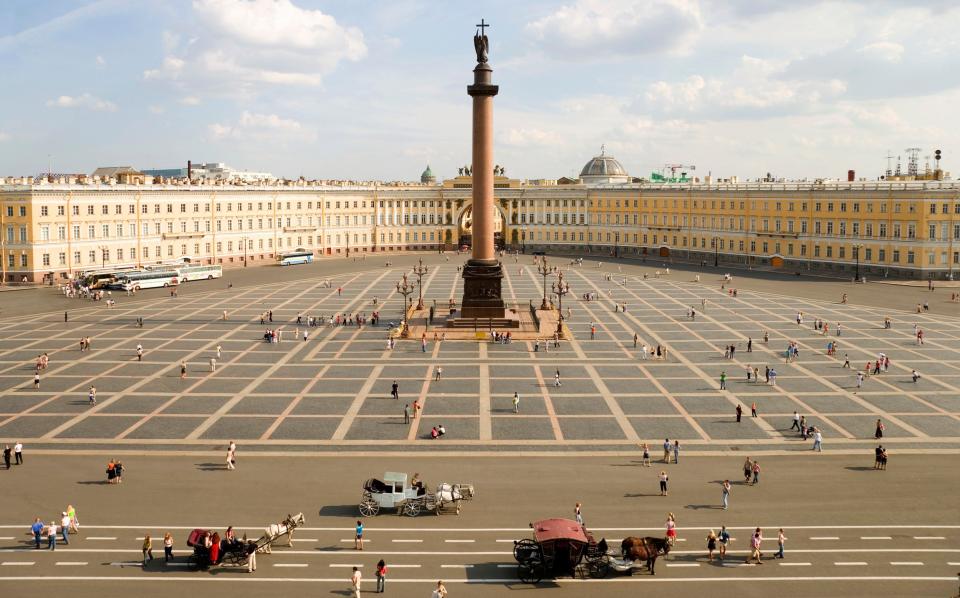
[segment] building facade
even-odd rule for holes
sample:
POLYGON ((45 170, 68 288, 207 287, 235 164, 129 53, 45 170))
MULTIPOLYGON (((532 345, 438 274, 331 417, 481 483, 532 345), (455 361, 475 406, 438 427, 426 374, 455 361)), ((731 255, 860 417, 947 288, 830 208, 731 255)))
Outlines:
MULTIPOLYGON (((770 267, 848 276, 858 269, 862 275, 921 278, 949 278, 960 265, 960 185, 952 181, 886 182, 614 184, 556 184, 552 181, 525 182, 500 176, 494 179, 499 243, 513 250, 584 253, 770 267)), ((471 177, 462 175, 438 185, 319 183, 294 180, 272 185, 189 184, 182 182, 131 184, 38 179, 0 179, 0 248, 3 282, 58 281, 96 268, 145 265, 183 258, 229 266, 273 264, 281 253, 303 249, 330 258, 469 245, 471 217, 471 177)))

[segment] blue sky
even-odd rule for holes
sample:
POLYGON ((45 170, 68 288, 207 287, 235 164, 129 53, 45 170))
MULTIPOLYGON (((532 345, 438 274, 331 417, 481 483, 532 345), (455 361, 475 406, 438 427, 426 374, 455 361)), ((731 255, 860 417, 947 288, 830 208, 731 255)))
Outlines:
POLYGON ((373 0, 4 0, 0 5, 0 175, 44 172, 49 159, 57 172, 89 172, 101 165, 129 164, 141 168, 173 167, 193 161, 222 161, 236 167, 311 178, 415 179, 428 162, 442 179, 470 160, 470 98, 465 94, 475 60, 471 37, 481 17, 492 23, 490 61, 501 90, 495 106, 495 157, 513 177, 533 178, 572 175, 603 145, 634 175, 645 175, 666 163, 694 164, 698 174, 725 176, 843 177, 849 167, 868 178, 882 174, 888 149, 897 155, 910 146, 943 150, 948 171, 960 146, 960 35, 960 3, 943 0, 892 1, 664 0, 473 1, 373 0))

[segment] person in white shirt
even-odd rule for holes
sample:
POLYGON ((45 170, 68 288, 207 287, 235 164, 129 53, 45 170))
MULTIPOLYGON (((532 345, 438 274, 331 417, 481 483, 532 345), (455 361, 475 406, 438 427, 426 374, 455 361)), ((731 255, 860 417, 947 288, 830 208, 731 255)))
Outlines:
POLYGON ((445 598, 447 595, 447 591, 441 579, 440 581, 437 582, 437 586, 435 590, 434 589, 431 595, 431 598, 445 598))
POLYGON ((360 590, 360 586, 362 575, 358 567, 354 566, 353 569, 353 573, 350 579, 351 584, 351 588, 354 593, 356 598, 360 598, 361 595, 360 590))
POLYGON ((17 441, 14 446, 15 463, 18 465, 23 465, 23 459, 22 454, 23 446, 21 442, 17 441))
POLYGON ((822 452, 822 435, 819 429, 814 428, 814 441, 813 450, 816 450, 818 452, 822 452))
POLYGON ((62 512, 61 521, 61 525, 62 539, 65 544, 69 544, 68 536, 68 532, 71 525, 71 519, 67 512, 62 512))

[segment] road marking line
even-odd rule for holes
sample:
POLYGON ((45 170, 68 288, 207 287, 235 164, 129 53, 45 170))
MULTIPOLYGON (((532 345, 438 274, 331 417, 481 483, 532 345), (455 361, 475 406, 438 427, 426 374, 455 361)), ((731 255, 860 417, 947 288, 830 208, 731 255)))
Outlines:
POLYGON ((0 540, 13 540, 16 538, 12 536, 3 536, 5 537, 0 537, 0 540))
POLYGON ((469 564, 443 564, 442 563, 441 568, 473 568, 474 566, 475 565, 469 564))
MULTIPOLYGON (((341 539, 338 541, 345 543, 349 543, 354 542, 357 540, 353 538, 349 538, 351 539, 341 539)), ((365 539, 363 540, 365 544, 368 543, 372 542, 372 540, 365 539)))
POLYGON ((925 564, 922 562, 906 562, 897 561, 893 562, 890 562, 891 565, 898 566, 922 566, 925 564))
POLYGON ((698 567, 701 565, 698 563, 667 563, 666 566, 669 567, 698 567))
MULTIPOLYGON (((96 541, 113 541, 117 539, 116 537, 86 537, 85 540, 96 541)), ((141 539, 143 538, 139 538, 137 539, 141 539)))
POLYGON ((839 537, 831 536, 832 537, 819 536, 817 537, 811 537, 810 540, 819 541, 824 541, 839 540, 839 537))
POLYGON ((296 540, 298 542, 317 542, 321 540, 314 538, 303 538, 297 537, 296 540))
POLYGON ((303 563, 274 563, 273 566, 276 567, 307 567, 310 565, 303 563))
POLYGON ((27 562, 27 561, 7 561, 0 563, 0 565, 5 566, 31 566, 36 563, 32 561, 27 562))
POLYGON ((917 540, 943 540, 946 538, 942 536, 914 536, 913 538, 917 540))
POLYGON ((834 562, 835 567, 836 566, 866 566, 869 564, 866 562, 834 562))
POLYGON ((54 564, 57 566, 84 566, 88 564, 87 562, 60 561, 58 561, 54 564))
MULTIPOLYGON (((829 529, 833 530, 842 529, 913 529, 960 530, 960 525, 901 525, 881 523, 871 525, 841 525, 819 526, 808 525, 788 526, 793 530, 806 529, 829 529)), ((459 532, 522 532, 529 533, 529 527, 524 528, 417 528, 413 530, 409 528, 377 528, 376 532, 388 532, 409 533, 413 531, 420 532, 438 532, 442 533, 459 532)), ((94 525, 84 524, 84 529, 137 530, 141 530, 150 525, 94 525)), ((591 531, 618 532, 662 531, 663 527, 622 528, 590 528, 591 531)), ((301 527, 297 531, 342 532, 340 531, 354 532, 354 527, 301 527)), ((233 525, 235 530, 253 530, 262 531, 263 525, 233 525)), ((162 526, 163 529, 186 530, 196 529, 194 524, 190 526, 162 526)), ((727 527, 728 530, 748 530, 752 533, 756 527, 742 526, 727 527)), ((23 524, 0 525, 0 529, 23 529, 23 524)), ((684 527, 684 529, 710 531, 712 527, 695 527, 684 527)), ((226 523, 207 526, 212 528, 219 527, 227 527, 226 523)))
POLYGON ((117 566, 121 567, 128 566, 138 566, 142 567, 143 564, 142 561, 127 561, 123 562, 111 562, 109 566, 117 566))
POLYGON ((471 539, 446 539, 445 542, 448 543, 475 543, 475 540, 471 539))
POLYGON ((890 536, 861 536, 860 539, 863 540, 890 540, 893 538, 890 536))
POLYGON ((338 568, 355 567, 362 568, 365 566, 362 564, 330 564, 329 567, 340 567, 338 568))
POLYGON ((513 564, 499 564, 498 563, 497 568, 515 568, 519 565, 513 564))
POLYGON ((960 566, 960 562, 948 562, 947 564, 950 566, 960 566))
MULTIPOLYGON (((802 576, 749 576, 710 577, 680 577, 676 578, 662 577, 636 576, 608 579, 601 583, 678 583, 745 582, 830 581, 835 582, 891 581, 906 582, 956 582, 956 576, 824 576, 820 577, 802 576)), ((19 581, 49 581, 103 582, 107 581, 128 583, 139 582, 180 582, 187 581, 197 583, 201 580, 208 582, 281 583, 317 583, 344 584, 344 579, 340 577, 328 578, 295 577, 291 578, 277 577, 221 576, 198 577, 190 575, 182 576, 37 576, 6 576, 2 579, 6 582, 19 581)), ((516 584, 516 577, 502 578, 485 578, 444 579, 444 583, 479 584, 516 584)), ((398 578, 394 577, 390 583, 435 584, 437 578, 398 578)), ((562 578, 557 578, 553 583, 568 584, 597 583, 597 580, 562 578)))
POLYGON ((794 562, 790 563, 780 562, 782 563, 777 563, 781 566, 811 566, 811 562, 794 562))
POLYGON ((421 564, 392 564, 388 567, 393 568, 421 568, 421 564))
POLYGON ((392 542, 397 543, 421 543, 424 541, 421 539, 393 539, 392 542))

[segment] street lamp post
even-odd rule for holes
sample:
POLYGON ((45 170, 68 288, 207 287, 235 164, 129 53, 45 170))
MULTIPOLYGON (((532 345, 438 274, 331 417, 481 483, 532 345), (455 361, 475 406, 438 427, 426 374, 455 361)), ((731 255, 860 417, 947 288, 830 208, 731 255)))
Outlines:
POLYGON ((714 236, 713 241, 715 252, 715 259, 714 268, 718 267, 718 259, 719 241, 719 237, 715 237, 714 236))
POLYGON ((615 232, 615 248, 614 257, 616 258, 618 257, 619 249, 619 232, 615 232))
POLYGON ((346 258, 350 258, 350 234, 349 229, 346 235, 346 258))
POLYGON ((241 238, 241 242, 243 245, 243 266, 247 268, 247 238, 248 237, 244 236, 241 238))
POLYGON ((525 250, 526 248, 525 244, 526 238, 527 226, 522 224, 521 229, 522 247, 522 251, 525 255, 525 250))
POLYGON ((417 276, 418 280, 417 284, 418 290, 418 303, 416 309, 420 310, 424 309, 422 290, 422 278, 428 271, 428 267, 424 266, 423 263, 422 258, 419 258, 418 265, 413 268, 413 274, 417 276))
POLYGON ((404 297, 403 305, 404 309, 401 336, 406 339, 409 335, 408 321, 408 296, 413 293, 413 284, 409 283, 407 277, 406 273, 403 273, 402 281, 397 283, 396 288, 397 292, 404 297))
POLYGON ((861 244, 854 244, 853 247, 854 255, 856 261, 854 283, 860 279, 859 262, 859 250, 864 246, 861 244))
POLYGON ((558 320, 557 331, 558 337, 562 335, 562 324, 564 319, 562 307, 562 299, 569 291, 569 285, 564 282, 562 270, 558 274, 558 280, 552 284, 553 295, 554 294, 558 295, 559 316, 558 320))
POLYGON ((546 256, 541 256, 541 259, 538 265, 538 272, 543 278, 543 296, 541 309, 545 310, 548 308, 547 299, 547 290, 546 279, 551 273, 549 266, 548 267, 546 256))
POLYGON ((101 255, 102 264, 102 268, 105 268, 105 264, 108 248, 105 246, 100 246, 97 248, 99 248, 101 255))

